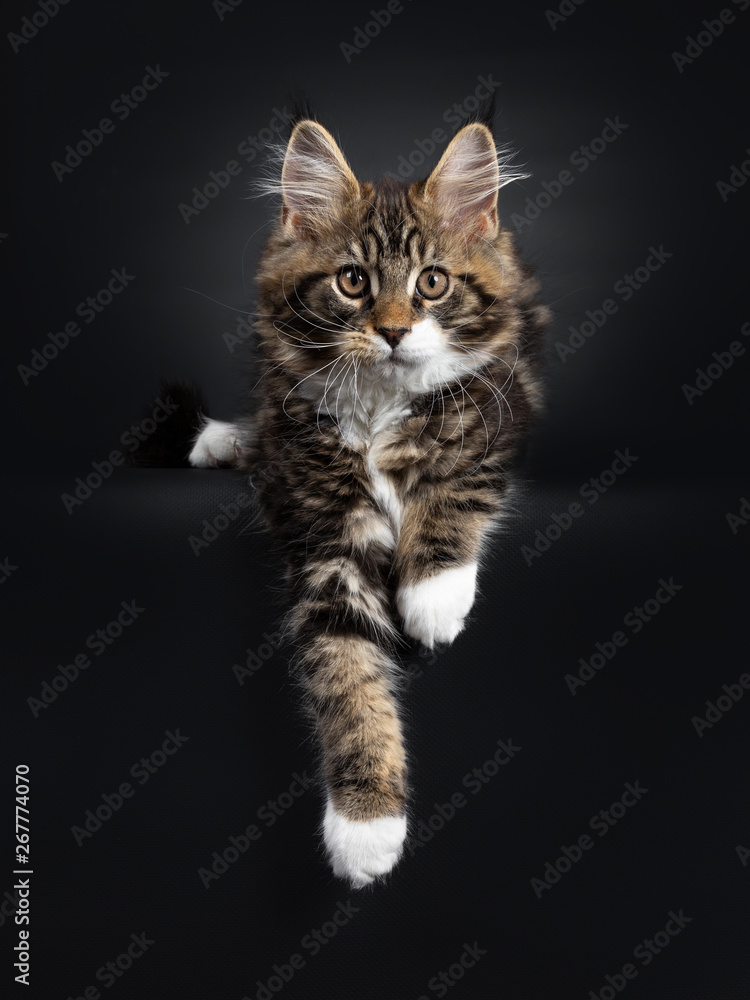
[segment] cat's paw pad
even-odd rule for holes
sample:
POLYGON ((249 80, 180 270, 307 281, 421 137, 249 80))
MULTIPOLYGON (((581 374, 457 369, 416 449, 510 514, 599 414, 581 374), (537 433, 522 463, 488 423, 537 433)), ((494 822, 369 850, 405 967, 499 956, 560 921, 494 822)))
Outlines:
POLYGON ((238 438, 238 431, 235 425, 225 422, 207 419, 201 432, 196 438, 188 459, 192 466, 200 468, 211 468, 236 465, 241 453, 241 449, 238 438))
POLYGON ((451 643, 463 628, 465 619, 474 602, 476 591, 477 563, 446 569, 418 583, 406 585, 399 588, 396 601, 406 634, 432 649, 436 643, 451 643))
POLYGON ((358 889, 370 884, 378 877, 389 873, 401 856, 407 829, 406 816, 382 817, 367 821, 351 821, 336 811, 329 799, 323 823, 324 840, 335 875, 350 882, 353 888, 358 889))

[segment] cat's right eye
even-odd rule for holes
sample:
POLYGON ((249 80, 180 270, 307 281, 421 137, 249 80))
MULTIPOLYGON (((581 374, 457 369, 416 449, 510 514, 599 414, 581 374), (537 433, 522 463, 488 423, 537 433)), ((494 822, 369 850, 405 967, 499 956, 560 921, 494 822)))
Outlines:
POLYGON ((337 277, 337 284, 340 291, 346 296, 350 298, 360 298, 368 293, 370 286, 370 280, 366 273, 362 270, 354 266, 347 266, 340 271, 337 277))

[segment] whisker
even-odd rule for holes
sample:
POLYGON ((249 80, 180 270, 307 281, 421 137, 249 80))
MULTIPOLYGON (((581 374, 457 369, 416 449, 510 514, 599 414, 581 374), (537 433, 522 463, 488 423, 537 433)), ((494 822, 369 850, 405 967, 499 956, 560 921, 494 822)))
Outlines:
MULTIPOLYGON (((316 426, 320 432, 320 420, 321 410, 324 404, 326 405, 326 410, 330 415, 330 411, 327 404, 327 400, 328 386, 331 376, 335 373, 336 369, 335 364, 327 376, 327 377, 318 407, 316 418, 316 426)), ((346 361, 346 355, 341 355, 336 361, 346 361)), ((340 374, 343 379, 346 366, 345 368, 334 377, 338 378, 340 374)))
POLYGON ((282 294, 287 305, 292 313, 305 323, 317 329, 323 330, 323 332, 333 332, 340 328, 333 327, 333 328, 322 326, 311 321, 305 317, 294 308, 287 297, 285 289, 285 281, 288 270, 284 272, 282 279, 282 294))
POLYGON ((186 286, 179 286, 184 290, 202 297, 212 302, 237 314, 248 316, 254 316, 264 318, 273 318, 271 314, 265 314, 251 311, 243 308, 230 305, 214 298, 201 291, 190 288, 186 286))
POLYGON ((459 424, 461 432, 461 444, 459 452, 450 468, 445 474, 446 475, 450 474, 460 458, 463 451, 465 440, 464 434, 463 411, 459 410, 457 401, 449 385, 446 385, 447 390, 453 399, 456 407, 456 411, 459 419, 459 424))
POLYGON ((341 359, 340 357, 322 366, 313 372, 309 374, 295 384, 289 391, 282 402, 282 411, 291 419, 298 423, 304 423, 291 416, 286 409, 286 401, 289 397, 301 384, 327 368, 331 365, 335 364, 341 359))
MULTIPOLYGON (((318 316, 310 307, 307 303, 302 302, 297 292, 296 285, 296 273, 293 277, 293 284, 296 300, 312 315, 323 323, 327 321, 322 317, 318 316)), ((359 332, 344 320, 341 320, 345 327, 353 332, 359 332)), ((287 272, 285 272, 282 281, 282 286, 285 277, 287 272)))
POLYGON ((293 334, 288 331, 282 331, 275 321, 273 325, 277 332, 277 336, 281 339, 281 335, 297 341, 300 348, 313 348, 318 349, 327 347, 340 346, 348 343, 347 341, 331 342, 317 342, 304 339, 293 334))

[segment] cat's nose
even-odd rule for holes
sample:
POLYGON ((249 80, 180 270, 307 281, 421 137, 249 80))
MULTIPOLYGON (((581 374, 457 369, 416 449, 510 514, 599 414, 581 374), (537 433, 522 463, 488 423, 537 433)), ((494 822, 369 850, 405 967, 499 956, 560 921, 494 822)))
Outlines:
POLYGON ((409 327, 392 328, 386 327, 377 327, 377 333, 384 337, 391 349, 394 349, 405 335, 411 331, 409 327))

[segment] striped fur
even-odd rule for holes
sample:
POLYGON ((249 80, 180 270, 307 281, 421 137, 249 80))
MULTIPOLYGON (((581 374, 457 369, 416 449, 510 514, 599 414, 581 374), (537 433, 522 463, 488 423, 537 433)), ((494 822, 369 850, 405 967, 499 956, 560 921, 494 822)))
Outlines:
POLYGON ((233 448, 258 489, 268 527, 284 543, 291 607, 289 625, 298 645, 296 669, 319 734, 328 804, 325 837, 335 871, 358 887, 387 871, 398 856, 408 792, 402 728, 395 691, 399 669, 395 653, 403 629, 426 644, 450 640, 461 629, 474 597, 475 569, 491 529, 503 513, 521 445, 541 402, 541 344, 549 312, 537 302, 538 285, 497 218, 497 190, 510 179, 507 160, 498 158, 489 128, 475 121, 456 134, 431 177, 408 186, 390 178, 377 184, 358 182, 331 135, 314 121, 295 125, 281 176, 282 207, 258 271, 261 371, 252 439, 235 428, 225 450, 233 448), (449 279, 445 295, 424 299, 416 288, 421 272, 436 270, 449 279), (350 267, 369 282, 369 293, 357 299, 343 293, 336 277, 350 267))

